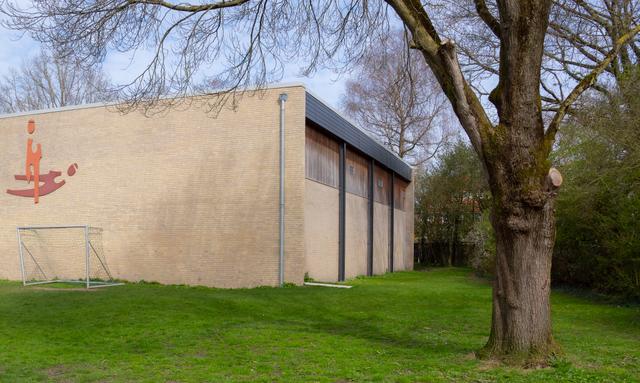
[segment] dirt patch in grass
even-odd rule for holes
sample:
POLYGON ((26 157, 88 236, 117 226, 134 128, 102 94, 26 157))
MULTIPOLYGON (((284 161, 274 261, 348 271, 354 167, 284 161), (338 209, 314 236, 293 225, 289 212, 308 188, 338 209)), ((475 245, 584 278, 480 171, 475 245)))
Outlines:
POLYGON ((57 365, 47 368, 45 371, 48 381, 56 382, 61 383, 71 383, 73 380, 64 378, 65 375, 69 372, 69 368, 64 365, 57 365))
POLYGON ((51 378, 55 378, 59 377, 63 375, 67 372, 67 368, 63 365, 55 365, 57 366, 53 366, 46 369, 46 373, 47 377, 51 378))

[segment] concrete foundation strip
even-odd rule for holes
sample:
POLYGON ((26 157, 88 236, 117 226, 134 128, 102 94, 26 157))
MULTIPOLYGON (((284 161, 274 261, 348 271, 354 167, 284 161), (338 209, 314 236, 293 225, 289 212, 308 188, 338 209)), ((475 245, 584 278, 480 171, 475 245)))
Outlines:
POLYGON ((309 282, 304 282, 304 285, 307 286, 317 286, 324 287, 343 288, 348 288, 346 289, 352 288, 352 286, 346 285, 341 285, 325 283, 309 282))

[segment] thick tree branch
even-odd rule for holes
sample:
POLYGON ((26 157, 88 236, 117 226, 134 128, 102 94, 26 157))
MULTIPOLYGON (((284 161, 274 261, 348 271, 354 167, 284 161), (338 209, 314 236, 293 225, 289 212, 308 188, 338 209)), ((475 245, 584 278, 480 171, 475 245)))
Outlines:
POLYGON ((405 5, 412 14, 429 35, 434 42, 439 44, 441 40, 437 32, 431 19, 428 14, 425 10, 420 0, 404 0, 405 5))
POLYGON ((454 42, 450 40, 442 41, 435 30, 427 13, 419 0, 385 0, 394 9, 411 33, 413 40, 413 47, 421 51, 450 102, 473 146, 480 158, 484 160, 483 149, 483 139, 493 127, 478 98, 464 78, 458 61, 454 42))
POLYGON ((491 126, 479 101, 464 78, 458 62, 457 54, 455 50, 455 43, 451 40, 445 40, 441 45, 439 52, 441 57, 444 69, 450 78, 450 88, 444 91, 450 94, 449 98, 455 100, 454 110, 461 120, 463 127, 467 124, 474 129, 465 129, 472 143, 478 150, 482 150, 483 141, 482 136, 487 133, 486 130, 491 126), (478 113, 486 119, 486 124, 482 125, 477 120, 478 113))
POLYGON ((635 37, 640 31, 640 24, 623 35, 616 41, 614 46, 601 62, 586 76, 578 83, 563 102, 559 105, 558 110, 550 123, 545 134, 545 141, 547 144, 547 151, 550 152, 552 144, 555 138, 558 128, 569 108, 577 99, 581 95, 595 83, 598 77, 612 62, 617 56, 621 48, 635 37))
POLYGON ((484 22, 491 30, 497 37, 500 37, 500 25, 499 23, 490 12, 486 4, 485 0, 474 0, 475 5, 477 13, 484 22))
POLYGON ((194 13, 239 6, 250 1, 248 0, 224 0, 217 2, 206 4, 198 5, 180 4, 176 4, 161 0, 127 0, 125 5, 122 6, 125 7, 131 5, 138 5, 138 4, 159 6, 173 10, 183 12, 189 12, 194 13))

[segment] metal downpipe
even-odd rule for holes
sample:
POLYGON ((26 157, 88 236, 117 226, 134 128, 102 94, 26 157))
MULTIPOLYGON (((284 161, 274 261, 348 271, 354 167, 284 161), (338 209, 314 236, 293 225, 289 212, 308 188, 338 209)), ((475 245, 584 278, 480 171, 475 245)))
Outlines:
POLYGON ((280 109, 280 157, 280 162, 279 211, 279 283, 281 287, 285 284, 284 268, 284 257, 285 235, 285 192, 284 188, 285 166, 285 104, 288 98, 288 93, 283 93, 279 95, 280 109))

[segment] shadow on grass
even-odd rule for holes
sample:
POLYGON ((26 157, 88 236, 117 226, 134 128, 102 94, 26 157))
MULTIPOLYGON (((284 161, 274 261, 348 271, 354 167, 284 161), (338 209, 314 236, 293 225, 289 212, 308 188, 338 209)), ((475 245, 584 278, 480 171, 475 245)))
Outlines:
MULTIPOLYGON (((384 347, 419 350, 429 353, 466 354, 472 351, 468 342, 457 342, 454 335, 456 331, 445 323, 437 330, 436 336, 431 336, 420 321, 420 316, 428 316, 429 307, 422 304, 426 292, 406 296, 407 292, 388 290, 388 286, 366 286, 369 281, 364 280, 364 284, 348 291, 317 288, 302 288, 280 289, 266 288, 230 290, 149 285, 135 285, 106 289, 94 294, 59 291, 17 291, 5 300, 0 318, 23 318, 13 325, 14 330, 28 332, 30 328, 48 336, 69 331, 59 325, 73 323, 73 332, 98 334, 104 329, 135 338, 145 333, 139 330, 151 327, 162 329, 171 324, 168 334, 178 334, 189 327, 208 326, 222 333, 245 327, 254 330, 280 332, 293 332, 362 340, 384 347)), ((437 306, 453 312, 460 302, 454 302, 448 307, 445 301, 437 306)), ((408 280, 417 280, 412 275, 408 280)))

